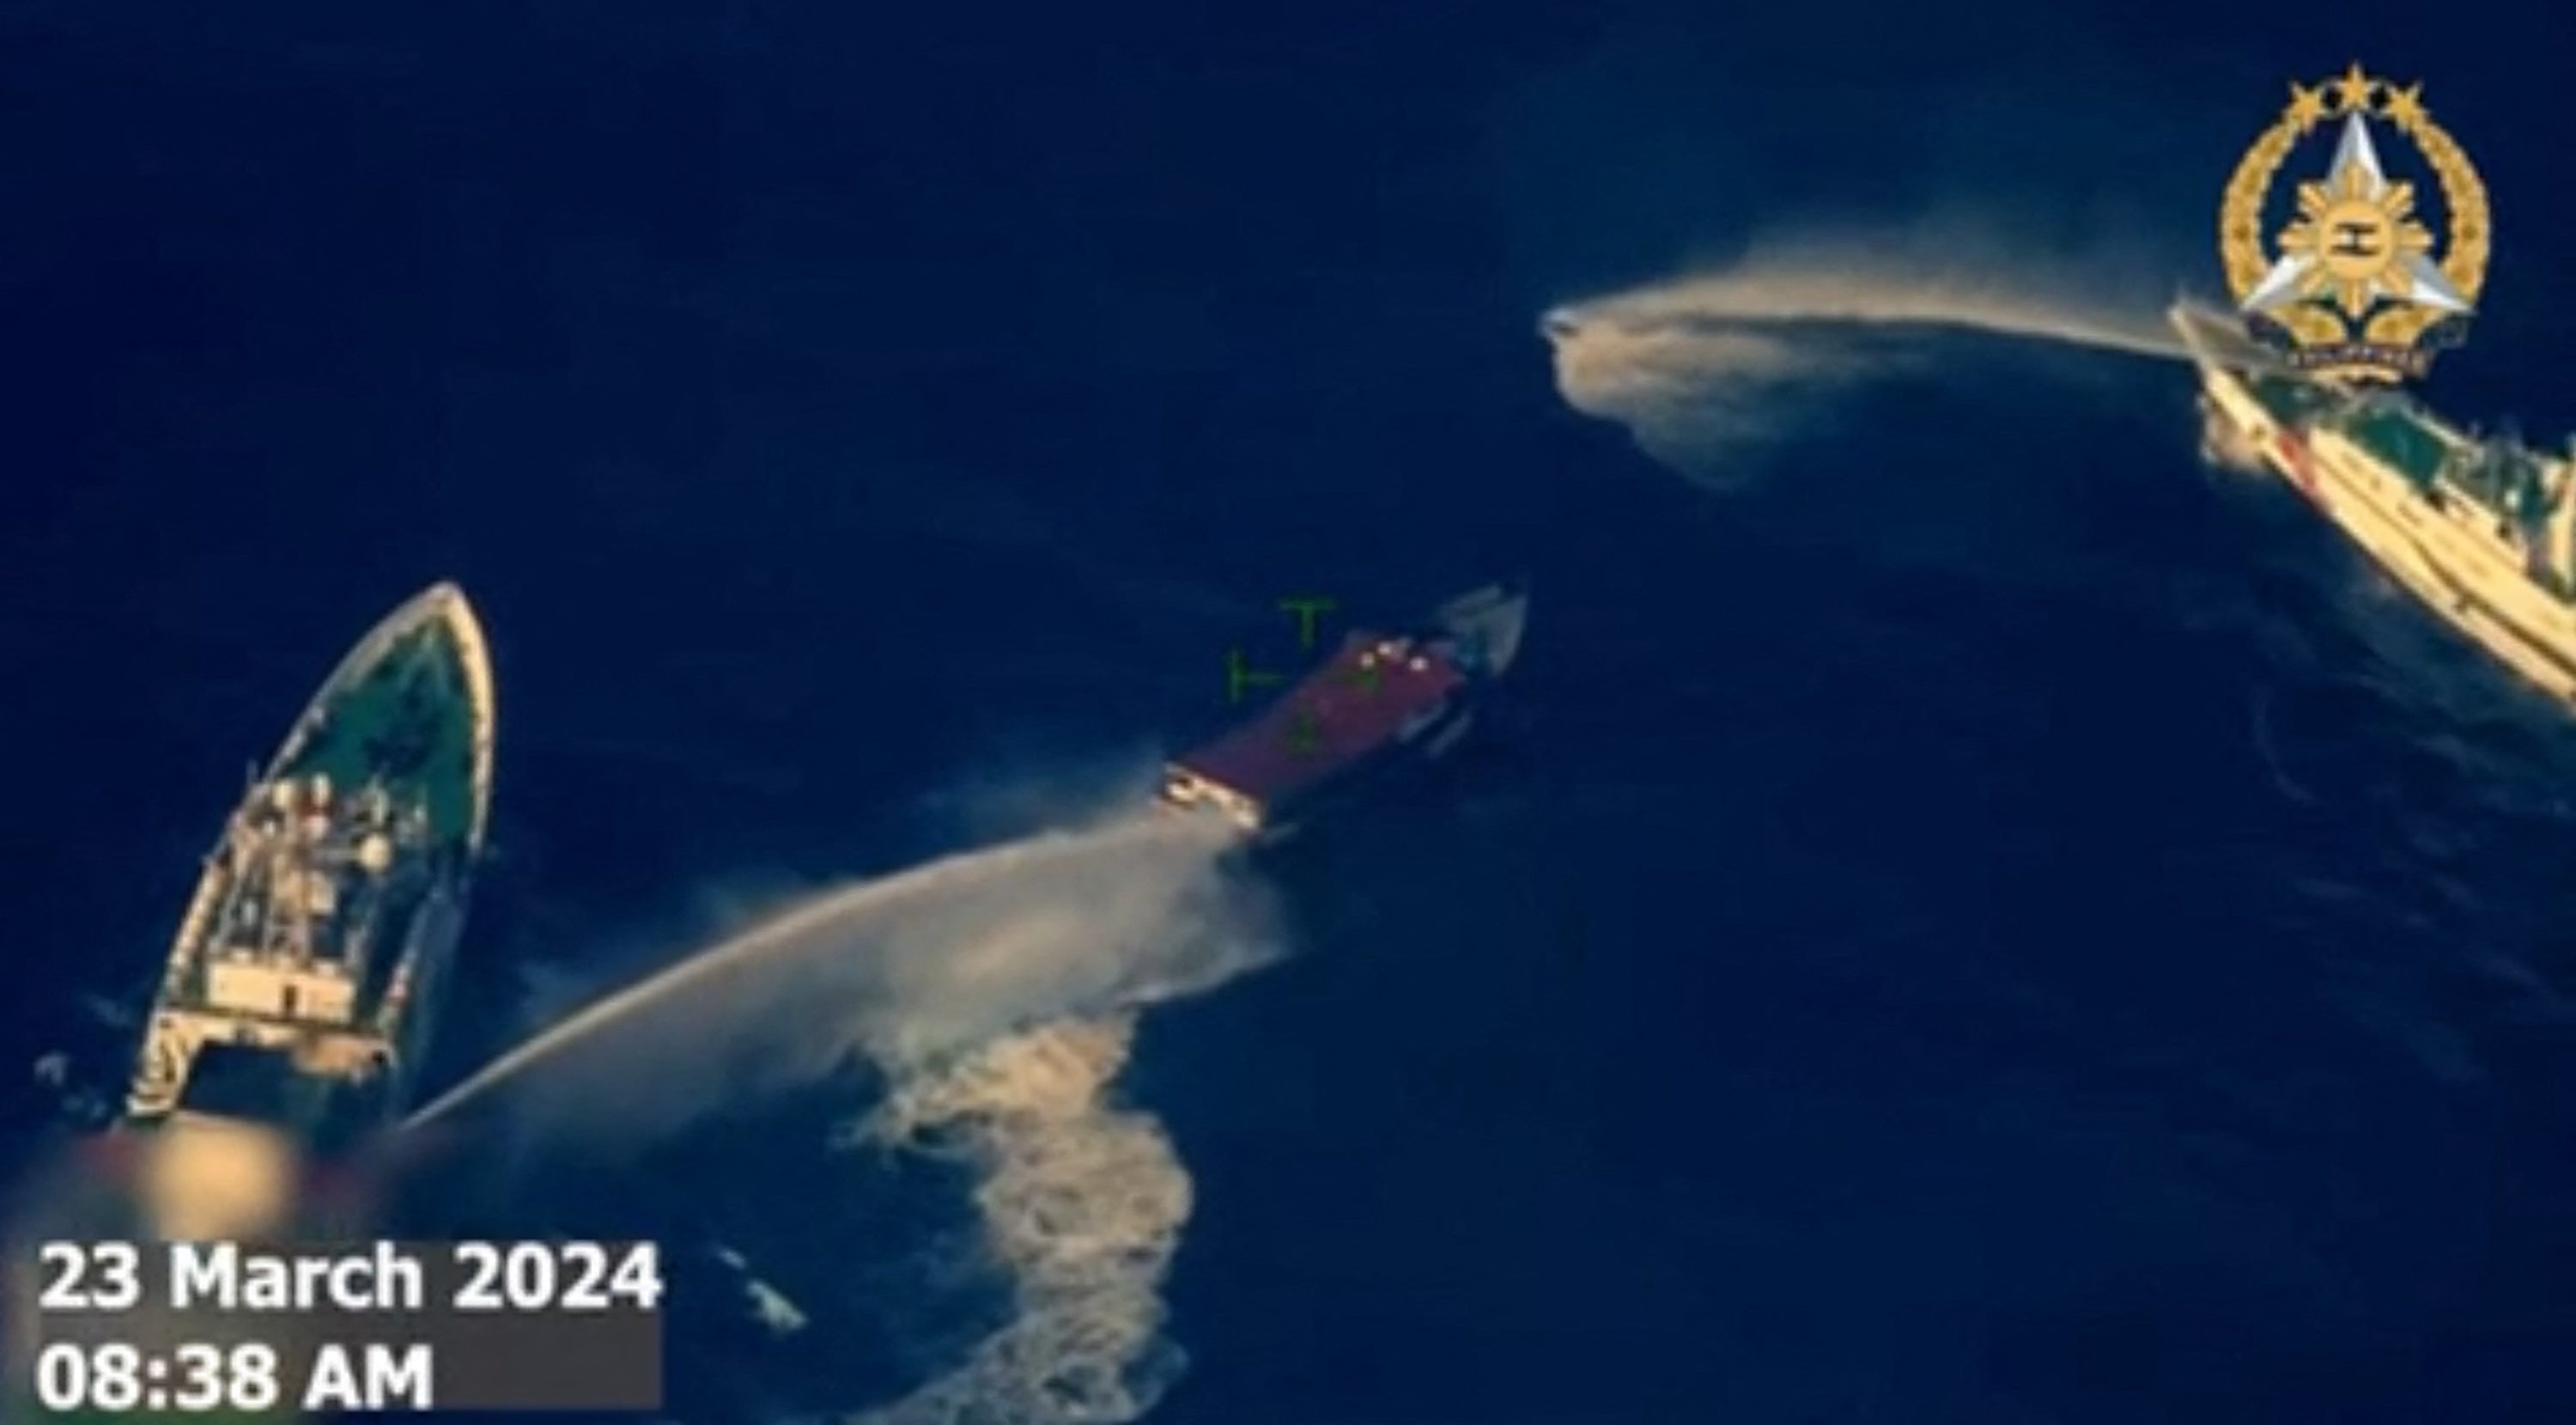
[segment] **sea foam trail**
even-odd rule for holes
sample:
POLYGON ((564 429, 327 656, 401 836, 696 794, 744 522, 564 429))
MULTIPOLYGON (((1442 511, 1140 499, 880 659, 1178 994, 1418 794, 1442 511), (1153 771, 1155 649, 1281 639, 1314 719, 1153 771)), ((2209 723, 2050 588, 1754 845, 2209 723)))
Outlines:
POLYGON ((2153 304, 2052 297, 2029 285, 1882 259, 1827 254, 1762 258, 1726 271, 1677 279, 1559 308, 1547 315, 1559 392, 1575 409, 1626 425, 1647 453, 1690 474, 1722 474, 1712 458, 1783 434, 1823 389, 1919 364, 1926 353, 1903 339, 1909 329, 1973 332, 2137 357, 2189 361, 2190 354, 2153 304))
POLYGON ((959 1154, 974 1171, 982 1251, 1010 1274, 1014 1316, 946 1375, 857 1420, 877 1425, 1047 1425, 1134 1420, 1180 1373, 1181 1353, 1164 1339, 1161 1287, 1190 1208, 1190 1177, 1159 1122, 1113 1097, 1139 1006, 1206 989, 1274 957, 1279 944, 1265 898, 1221 864, 1232 833, 1207 821, 1148 814, 953 857, 885 880, 820 894, 562 1022, 413 1116, 427 1124, 494 1100, 546 1136, 640 1145, 732 1100, 813 1080, 861 1055, 884 1070, 890 1086, 878 1111, 848 1129, 840 1146, 959 1154))
POLYGON ((932 1138, 967 1156, 979 1173, 976 1204, 987 1252, 1011 1268, 1015 1309, 1008 1323, 976 1345, 961 1364, 890 1405, 844 1418, 841 1425, 1041 1425, 1130 1421, 1149 1411, 1182 1372, 1186 1357, 1163 1334, 1166 1312, 1160 1291, 1191 1209, 1191 1180, 1166 1132, 1151 1115, 1115 1105, 1110 1089, 1132 1046, 1132 1012, 1059 1022, 1011 1036, 901 1082, 881 1111, 847 1129, 849 1144, 902 1148, 932 1138))

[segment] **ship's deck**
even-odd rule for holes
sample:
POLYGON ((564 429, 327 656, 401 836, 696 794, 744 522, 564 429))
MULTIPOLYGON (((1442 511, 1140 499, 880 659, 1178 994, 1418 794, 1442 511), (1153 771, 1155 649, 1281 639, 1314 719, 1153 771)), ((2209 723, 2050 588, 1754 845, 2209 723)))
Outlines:
POLYGON ((2560 493, 2549 460, 2511 440, 2479 440, 2448 428, 2431 415, 2401 401, 2383 399, 2360 404, 2348 414, 2323 422, 2358 445, 2365 453, 2395 469, 2420 488, 2430 489, 2437 483, 2481 507, 2521 524, 2534 527, 2560 493))
POLYGON ((1416 644, 1390 658, 1383 635, 1354 632, 1328 662, 1253 721, 1179 760, 1182 767, 1267 804, 1298 795, 1393 742, 1408 722, 1435 709, 1467 680, 1450 661, 1416 644))
POLYGON ((281 751, 271 778, 327 775, 335 786, 349 789, 380 778, 401 802, 418 801, 429 813, 433 841, 441 845, 474 840, 481 818, 477 747, 484 713, 476 667, 482 651, 464 646, 445 621, 433 617, 397 632, 379 656, 354 668, 343 669, 317 697, 296 737, 281 751))
POLYGON ((2391 466, 2418 485, 2428 484, 2441 475, 2453 460, 2453 443, 2434 427, 2400 406, 2366 406, 2335 425, 2340 431, 2370 455, 2391 466))
POLYGON ((2274 420, 2286 426, 2299 428, 2343 405, 2344 397, 2315 383, 2273 374, 2253 373, 2243 378, 2246 389, 2274 420))
POLYGON ((2419 485, 2430 485, 2453 461, 2458 442, 2426 416, 2399 402, 2365 397, 2324 384, 2276 374, 2258 373, 2244 377, 2246 389, 2273 419, 2294 430, 2315 426, 2339 432, 2380 462, 2388 464, 2419 485))

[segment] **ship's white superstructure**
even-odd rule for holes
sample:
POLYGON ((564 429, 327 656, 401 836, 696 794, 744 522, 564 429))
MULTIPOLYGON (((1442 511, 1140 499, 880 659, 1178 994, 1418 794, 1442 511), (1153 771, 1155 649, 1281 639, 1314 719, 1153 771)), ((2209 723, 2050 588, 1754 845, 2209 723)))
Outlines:
POLYGON ((148 1049, 128 1103, 129 1115, 148 1118, 174 1109, 198 1047, 208 1040, 282 1050, 305 1072, 348 1080, 392 1072, 409 997, 412 945, 391 943, 412 921, 386 912, 441 898, 425 809, 398 804, 380 781, 337 796, 326 774, 259 784, 232 817, 167 969, 148 1049))

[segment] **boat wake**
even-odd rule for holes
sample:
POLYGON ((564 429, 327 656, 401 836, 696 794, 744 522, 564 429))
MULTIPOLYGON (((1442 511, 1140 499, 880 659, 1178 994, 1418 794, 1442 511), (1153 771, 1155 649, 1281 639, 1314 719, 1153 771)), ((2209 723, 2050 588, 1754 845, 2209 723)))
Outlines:
POLYGON ((2128 356, 2188 362, 2191 353, 2167 328, 2159 302, 2118 303, 2098 296, 2059 297, 2026 276, 1997 278, 2001 264, 1988 271, 1890 257, 1853 244, 1828 241, 1755 256, 1728 270, 1681 278, 1554 309, 1545 317, 1560 395, 1577 410, 1626 425, 1646 453, 1687 475, 1730 484, 1741 463, 1728 460, 1797 426, 1823 391, 1919 366, 1929 358, 1920 337, 1939 331, 1979 333, 2128 356))
POLYGON ((2268 478, 2271 473, 2257 444, 2233 423, 2214 413, 2204 419, 2198 454, 2204 465, 2213 470, 2240 475, 2268 478))
POLYGON ((847 1419, 887 1425, 974 1420, 1023 1425, 1136 1419, 1179 1374, 1181 1354, 1164 1339, 1161 1286, 1190 1207, 1190 1177, 1158 1121, 1113 1097, 1140 1007, 1208 989, 1274 958, 1280 946, 1265 898, 1220 861, 1233 839, 1216 821, 1147 813, 950 858, 894 877, 816 895, 541 1034, 413 1116, 415 1127, 501 1105, 522 1128, 608 1150, 643 1147, 728 1104, 814 1082, 861 1060, 881 1070, 890 1088, 875 1111, 843 1131, 838 1148, 942 1154, 972 1169, 981 1251, 1010 1277, 1013 1317, 949 1370, 901 1399, 847 1419))

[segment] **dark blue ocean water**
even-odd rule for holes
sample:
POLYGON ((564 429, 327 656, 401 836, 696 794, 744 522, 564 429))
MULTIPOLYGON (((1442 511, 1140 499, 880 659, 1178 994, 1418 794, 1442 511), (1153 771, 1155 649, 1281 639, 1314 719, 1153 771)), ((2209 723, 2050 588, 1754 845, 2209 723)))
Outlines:
MULTIPOLYGON (((1150 1019, 1132 1089, 1165 1117, 1198 1182, 1171 1325, 1196 1362, 1160 1418, 1231 1425, 2557 1420, 2575 1405, 2576 1154, 2568 1151, 2568 728, 2429 630, 2283 499, 2197 468, 2188 382, 2174 367, 1947 336, 1913 377, 1846 394, 1722 495, 1690 486, 1559 402, 1531 319, 1549 304, 1726 252, 1776 209, 1861 221, 1993 195, 2042 250, 2113 238, 2198 265, 2218 182, 2287 77, 2341 69, 2304 19, 2040 10, 1805 18, 1429 6, 998 17, 664 3, 10 7, 0 13, 0 336, 14 352, 0 629, 18 796, 0 876, 12 971, 0 1059, 46 1047, 61 998, 149 971, 236 779, 363 625, 431 578, 461 579, 491 626, 503 705, 498 859, 478 905, 449 1072, 495 1048, 525 964, 670 941, 728 897, 906 865, 966 838, 995 790, 1122 766, 1221 722, 1221 650, 1270 628, 1282 594, 1393 616, 1501 572, 1533 578, 1538 618, 1508 715, 1439 785, 1349 820, 1279 869, 1303 952, 1286 965, 1150 1019)), ((2563 31, 2382 24, 2497 192, 2496 310, 2438 383, 2468 413, 2571 423, 2548 362, 2563 296, 2546 102, 2563 31)))

